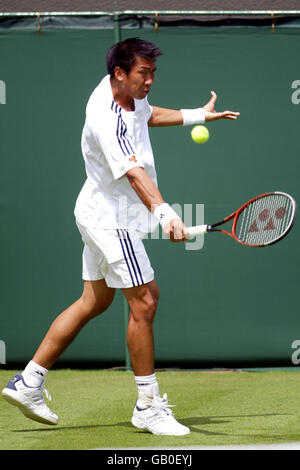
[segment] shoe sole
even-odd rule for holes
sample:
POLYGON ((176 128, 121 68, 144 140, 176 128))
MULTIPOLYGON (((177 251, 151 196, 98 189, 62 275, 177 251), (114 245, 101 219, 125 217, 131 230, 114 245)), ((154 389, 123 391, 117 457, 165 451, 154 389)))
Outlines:
POLYGON ((186 431, 188 432, 180 433, 176 434, 171 432, 168 433, 164 432, 158 432, 154 430, 148 425, 147 425, 142 421, 135 417, 132 417, 131 423, 132 421, 133 426, 139 429, 147 430, 148 431, 155 435, 177 436, 181 436, 186 435, 190 433, 190 430, 186 431))
POLYGON ((2 395, 7 402, 13 405, 18 407, 21 412, 27 417, 35 421, 45 424, 52 425, 56 425, 58 421, 54 422, 47 419, 38 415, 33 413, 26 405, 21 402, 19 398, 18 393, 13 390, 6 388, 2 390, 2 395))

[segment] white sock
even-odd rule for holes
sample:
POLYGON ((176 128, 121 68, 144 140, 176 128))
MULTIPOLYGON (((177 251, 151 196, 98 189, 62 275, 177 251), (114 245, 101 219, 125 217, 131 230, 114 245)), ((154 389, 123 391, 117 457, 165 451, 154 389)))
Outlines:
POLYGON ((154 396, 159 396, 159 388, 155 373, 148 376, 135 376, 135 379, 138 391, 138 397, 137 406, 140 408, 145 408, 151 405, 154 396))
POLYGON ((41 386, 42 382, 43 382, 48 371, 48 370, 34 362, 35 361, 30 361, 22 373, 22 375, 26 384, 27 385, 31 387, 37 387, 41 386))

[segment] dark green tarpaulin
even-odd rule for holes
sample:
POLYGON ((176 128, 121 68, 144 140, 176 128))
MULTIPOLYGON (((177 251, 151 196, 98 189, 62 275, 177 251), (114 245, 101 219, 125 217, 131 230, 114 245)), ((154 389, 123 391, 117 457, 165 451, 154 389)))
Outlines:
MULTIPOLYGON (((73 216, 75 200, 85 178, 80 142, 86 103, 91 92, 105 73, 105 54, 114 41, 114 32, 110 29, 48 29, 39 34, 34 30, 3 29, 0 34, 0 80, 6 85, 5 104, 0 104, 0 244, 1 256, 0 337, 6 344, 7 362, 28 362, 53 319, 81 294, 81 241, 73 216)), ((211 89, 218 94, 216 109, 241 111, 238 122, 220 121, 208 125, 212 137, 205 145, 195 145, 190 138, 190 128, 150 129, 161 192, 170 204, 189 205, 204 204, 205 222, 213 222, 233 211, 242 203, 259 193, 275 190, 289 191, 299 202, 300 139, 299 68, 300 46, 299 28, 282 27, 273 33, 267 28, 161 28, 157 34, 153 29, 123 29, 122 37, 138 36, 157 43, 165 53, 158 61, 158 71, 149 100, 151 104, 178 108, 199 107, 209 101, 211 89)), ((291 363, 293 341, 300 338, 299 282, 300 278, 299 225, 297 219, 293 230, 282 242, 264 249, 247 249, 221 234, 207 235, 202 250, 186 250, 183 245, 172 244, 165 240, 146 240, 145 244, 153 265, 161 292, 160 304, 155 323, 156 361, 179 364, 184 361, 217 366, 228 363, 291 363)), ((123 305, 121 295, 117 295, 114 303, 105 314, 89 323, 62 357, 60 361, 101 361, 119 364, 124 363, 123 305)))

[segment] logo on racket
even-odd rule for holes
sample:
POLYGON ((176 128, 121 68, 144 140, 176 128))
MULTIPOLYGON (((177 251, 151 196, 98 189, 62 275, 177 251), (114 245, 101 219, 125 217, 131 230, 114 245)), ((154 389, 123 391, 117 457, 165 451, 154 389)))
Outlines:
POLYGON ((266 208, 260 211, 258 218, 253 221, 248 230, 248 233, 255 232, 259 232, 258 223, 261 227, 263 223, 263 227, 262 230, 267 231, 275 230, 276 228, 276 220, 282 220, 286 213, 286 209, 282 206, 275 211, 274 217, 272 217, 271 212, 270 210, 266 208))

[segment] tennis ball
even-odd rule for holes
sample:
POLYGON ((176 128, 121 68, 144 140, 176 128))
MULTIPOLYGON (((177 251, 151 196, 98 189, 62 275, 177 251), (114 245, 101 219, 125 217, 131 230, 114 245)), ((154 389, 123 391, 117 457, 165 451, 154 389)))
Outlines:
POLYGON ((191 136, 194 142, 199 143, 205 143, 209 138, 209 133, 208 129, 204 126, 200 125, 194 126, 191 132, 191 136))

